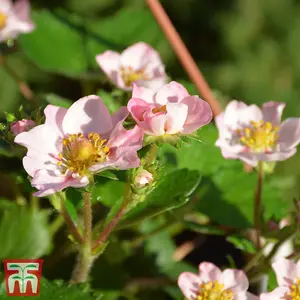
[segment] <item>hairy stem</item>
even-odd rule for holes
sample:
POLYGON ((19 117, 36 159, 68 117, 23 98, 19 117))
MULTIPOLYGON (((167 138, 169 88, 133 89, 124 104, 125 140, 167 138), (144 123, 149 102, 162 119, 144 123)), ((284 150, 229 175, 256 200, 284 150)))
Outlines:
POLYGON ((131 191, 130 182, 129 182, 126 187, 125 194, 123 202, 121 206, 112 220, 108 223, 100 234, 99 238, 95 241, 92 248, 92 253, 97 252, 98 248, 103 244, 104 244, 112 232, 115 228, 126 211, 127 205, 130 201, 132 192, 131 191))
POLYGON ((84 243, 83 242, 83 238, 78 229, 71 218, 66 209, 65 204, 65 198, 59 192, 59 195, 61 199, 61 208, 60 210, 61 214, 63 217, 69 230, 76 241, 80 244, 84 243))
POLYGON ((263 173, 262 162, 258 162, 258 173, 257 186, 254 199, 254 218, 255 236, 255 240, 256 246, 258 250, 261 249, 260 237, 261 235, 261 226, 260 222, 261 218, 261 204, 262 193, 263 177, 263 173))
POLYGON ((73 272, 71 280, 71 283, 82 283, 87 281, 93 262, 95 258, 93 256, 91 251, 92 241, 92 216, 91 195, 89 192, 85 192, 83 196, 84 204, 84 210, 83 214, 84 224, 84 231, 83 242, 80 248, 77 260, 77 263, 73 272))

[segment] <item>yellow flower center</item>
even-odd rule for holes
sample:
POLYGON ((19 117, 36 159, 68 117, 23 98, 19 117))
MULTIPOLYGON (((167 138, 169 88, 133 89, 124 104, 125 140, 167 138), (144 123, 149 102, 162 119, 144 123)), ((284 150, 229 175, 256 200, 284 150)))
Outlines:
POLYGON ((212 282, 204 283, 200 284, 200 289, 198 293, 197 300, 233 300, 234 298, 232 291, 228 290, 224 290, 224 284, 221 284, 217 281, 212 282))
POLYGON ((133 70, 132 67, 121 67, 121 75, 124 82, 127 87, 131 87, 132 83, 138 80, 147 80, 149 79, 146 75, 143 69, 142 69, 138 71, 133 70))
POLYGON ((296 283, 290 286, 290 293, 289 295, 291 300, 300 300, 300 279, 297 279, 296 283))
POLYGON ((6 26, 7 20, 7 15, 1 12, 0 13, 0 30, 4 28, 6 26))
POLYGON ((164 106, 154 108, 154 109, 151 111, 155 114, 160 112, 165 113, 167 112, 166 107, 166 105, 162 105, 164 106))
POLYGON ((251 126, 244 128, 241 130, 237 130, 238 134, 240 135, 240 139, 241 143, 245 145, 253 151, 256 152, 264 152, 272 150, 276 144, 278 137, 278 126, 273 126, 273 124, 269 122, 265 122, 262 120, 258 122, 252 121, 250 122, 251 126))
POLYGON ((61 167, 62 174, 69 170, 82 176, 88 173, 88 168, 97 163, 104 162, 109 154, 110 149, 106 144, 107 140, 100 138, 99 134, 93 132, 89 133, 87 139, 82 133, 76 134, 72 134, 67 137, 63 139, 63 149, 59 156, 59 160, 57 165, 61 167))

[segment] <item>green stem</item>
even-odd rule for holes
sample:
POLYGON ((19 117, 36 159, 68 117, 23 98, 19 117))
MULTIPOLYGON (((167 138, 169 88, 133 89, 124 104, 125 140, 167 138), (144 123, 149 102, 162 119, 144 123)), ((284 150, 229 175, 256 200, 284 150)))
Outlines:
POLYGON ((95 241, 92 248, 92 252, 94 253, 98 250, 100 246, 104 244, 112 232, 115 228, 126 211, 127 205, 130 202, 132 194, 131 189, 130 183, 129 181, 126 187, 124 199, 122 204, 113 219, 108 223, 100 234, 99 238, 95 241))
POLYGON ((65 221, 67 226, 75 240, 80 244, 84 243, 83 242, 83 238, 77 228, 72 219, 68 213, 66 208, 65 205, 65 199, 61 193, 58 193, 61 199, 61 206, 60 211, 65 221))
POLYGON ((261 236, 261 221, 260 223, 261 217, 261 204, 262 193, 263 177, 263 173, 262 162, 258 162, 258 173, 257 186, 254 199, 254 222, 256 241, 256 246, 259 251, 261 248, 260 238, 261 236))
POLYGON ((93 262, 95 258, 93 256, 91 251, 92 241, 92 216, 91 195, 89 192, 85 192, 83 197, 84 203, 84 211, 83 215, 84 219, 84 231, 83 242, 79 251, 77 263, 73 272, 71 280, 71 283, 82 283, 87 281, 93 262))

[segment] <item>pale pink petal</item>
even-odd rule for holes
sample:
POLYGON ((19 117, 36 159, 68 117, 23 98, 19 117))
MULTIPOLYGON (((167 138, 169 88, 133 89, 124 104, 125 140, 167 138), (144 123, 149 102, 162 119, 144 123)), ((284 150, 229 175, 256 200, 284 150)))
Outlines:
POLYGON ((234 100, 230 102, 229 102, 225 109, 224 114, 223 122, 224 124, 233 128, 237 128, 238 127, 237 124, 239 119, 239 115, 241 111, 247 108, 247 106, 245 103, 238 101, 234 100))
POLYGON ((124 67, 130 67, 134 69, 135 70, 145 69, 146 67, 150 68, 149 64, 153 65, 152 66, 152 69, 161 65, 162 65, 162 63, 159 55, 157 51, 155 50, 149 45, 143 42, 139 42, 124 50, 121 55, 121 65, 124 67))
POLYGON ((112 123, 113 127, 115 127, 118 123, 122 121, 123 122, 127 117, 129 113, 128 109, 126 108, 128 107, 123 106, 121 107, 120 107, 118 111, 117 111, 111 115, 112 123))
POLYGON ((135 82, 137 85, 146 87, 147 88, 152 91, 156 92, 157 91, 162 87, 167 84, 168 80, 168 78, 166 75, 162 75, 158 77, 151 78, 148 80, 140 80, 135 82))
POLYGON ((296 264, 291 260, 290 260, 283 258, 278 258, 272 265, 273 268, 276 274, 277 281, 279 286, 288 286, 293 283, 296 278, 296 264))
POLYGON ((174 81, 171 82, 160 89, 159 89, 155 97, 155 103, 159 104, 164 105, 168 103, 178 103, 182 101, 186 97, 190 96, 187 90, 180 84, 174 81))
POLYGON ((13 4, 11 0, 0 0, 1 6, 1 11, 6 14, 11 11, 12 5, 13 4))
POLYGON ((139 171, 136 177, 135 178, 135 184, 138 188, 145 187, 143 186, 147 185, 152 182, 153 178, 153 175, 149 172, 148 171, 143 169, 144 170, 139 171))
POLYGON ((249 165, 253 167, 256 167, 258 163, 258 158, 257 154, 250 152, 246 152, 244 153, 236 153, 237 158, 243 161, 249 165))
POLYGON ((153 90, 149 89, 145 87, 139 86, 135 83, 133 83, 133 85, 132 98, 136 98, 141 99, 149 103, 154 103, 154 94, 153 90))
POLYGON ((139 126, 144 129, 145 133, 150 135, 159 136, 164 135, 165 133, 166 115, 164 114, 157 114, 155 115, 151 112, 145 112, 145 120, 143 123, 139 123, 139 126))
POLYGON ((279 131, 279 140, 280 148, 283 150, 289 150, 295 147, 299 144, 300 140, 300 118, 287 118, 281 125, 279 131))
POLYGON ((64 118, 62 126, 65 134, 73 134, 82 133, 87 134, 91 132, 104 133, 109 132, 112 128, 112 120, 108 110, 104 103, 102 101, 100 97, 93 95, 91 95, 80 99, 73 104, 68 110, 64 118))
POLYGON ((249 284, 248 279, 243 271, 239 270, 231 269, 227 269, 222 272, 222 274, 220 280, 220 282, 224 284, 224 288, 232 290, 235 293, 245 292, 248 290, 249 284))
POLYGON ((178 285, 181 290, 183 294, 187 299, 192 300, 196 299, 196 296, 199 289, 199 286, 201 282, 198 276, 192 273, 188 272, 185 272, 181 274, 178 279, 178 285))
POLYGON ((39 152, 31 148, 27 153, 27 154, 23 159, 23 164, 24 168, 28 174, 32 177, 33 177, 36 171, 39 170, 43 169, 52 170, 57 170, 57 165, 58 159, 57 159, 53 156, 39 152))
POLYGON ((57 132, 50 127, 44 124, 45 125, 40 125, 33 128, 29 132, 24 132, 16 136, 14 142, 21 145, 25 147, 29 150, 32 149, 42 154, 48 154, 57 155, 61 150, 61 143, 59 143, 60 137, 57 132))
POLYGON ((189 134, 195 131, 201 127, 207 124, 211 121, 213 116, 212 111, 208 103, 205 101, 196 96, 190 96, 185 98, 180 102, 187 105, 188 107, 188 113, 186 121, 184 125, 183 133, 188 134, 189 134))
POLYGON ((71 176, 66 176, 50 170, 40 170, 35 173, 34 177, 31 182, 32 186, 38 189, 39 191, 33 194, 38 197, 44 197, 62 190, 69 186, 77 187, 81 187, 86 186, 89 182, 87 177, 75 178, 71 176))
POLYGON ((271 101, 264 104, 262 107, 263 118, 265 122, 270 122, 277 126, 280 124, 283 111, 285 107, 285 103, 281 102, 275 102, 271 101))
POLYGON ((250 122, 253 121, 257 122, 263 119, 263 115, 261 109, 256 105, 251 105, 246 108, 239 111, 238 116, 238 122, 239 126, 249 126, 250 122))
POLYGON ((212 281, 220 280, 222 273, 220 269, 218 267, 211 263, 207 262, 204 262, 199 265, 199 278, 201 283, 205 282, 204 283, 212 281))
POLYGON ((136 126, 130 130, 126 130, 123 126, 121 121, 114 129, 110 137, 107 145, 109 146, 110 152, 108 161, 92 166, 89 170, 96 172, 105 169, 111 168, 115 168, 123 170, 133 168, 140 166, 140 160, 136 152, 142 148, 143 138, 143 131, 140 127, 136 126))
POLYGON ((168 134, 174 134, 179 133, 182 131, 187 117, 188 109, 187 105, 180 103, 170 103, 166 105, 166 109, 167 111, 166 115, 165 132, 168 134))
POLYGON ((136 122, 145 120, 144 119, 144 114, 150 107, 149 103, 141 99, 137 99, 133 98, 130 100, 129 100, 127 108, 136 122))
POLYGON ((291 157, 296 154, 296 148, 285 151, 269 153, 262 153, 252 154, 255 155, 257 158, 257 160, 262 161, 282 161, 287 159, 291 157))
POLYGON ((30 2, 27 0, 17 0, 14 5, 14 12, 15 14, 20 20, 28 22, 32 22, 30 20, 30 2))
POLYGON ((121 76, 120 69, 120 54, 116 52, 108 50, 103 53, 96 56, 96 60, 98 64, 102 70, 111 80, 111 81, 119 87, 123 89, 127 89, 121 76))
POLYGON ((287 295, 290 291, 288 287, 277 287, 277 288, 272 291, 273 292, 266 293, 262 293, 260 296, 260 300, 279 300, 284 299, 283 297, 287 295))
POLYGON ((58 134, 63 135, 62 123, 65 116, 67 112, 67 109, 65 108, 60 107, 52 105, 48 105, 44 110, 45 118, 46 116, 45 124, 53 128, 53 130, 56 130, 58 134))

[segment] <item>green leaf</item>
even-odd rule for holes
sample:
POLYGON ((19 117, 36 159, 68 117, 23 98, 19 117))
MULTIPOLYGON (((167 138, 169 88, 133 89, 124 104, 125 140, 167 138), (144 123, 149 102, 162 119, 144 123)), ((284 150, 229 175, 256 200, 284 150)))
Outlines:
MULTIPOLYGON (((92 292, 88 291, 88 288, 84 288, 81 286, 72 285, 68 284, 64 284, 60 281, 51 282, 46 280, 47 279, 42 278, 41 283, 40 289, 40 293, 38 296, 30 297, 26 296, 22 296, 16 297, 16 299, 23 300, 34 299, 39 300, 37 299, 48 300, 83 300, 81 299, 88 300, 99 300, 101 296, 92 296, 92 292)), ((13 298, 7 295, 5 289, 4 284, 0 288, 0 300, 9 300, 13 298)))
POLYGON ((55 13, 45 10, 40 11, 35 11, 31 14, 36 27, 36 28, 32 33, 21 36, 19 40, 24 53, 35 63, 40 67, 48 71, 57 72, 70 75, 77 75, 87 70, 87 62, 85 52, 85 43, 82 34, 82 21, 69 14, 55 13))
POLYGON ((186 169, 181 169, 172 172, 164 176, 161 182, 157 184, 156 188, 153 189, 144 200, 127 213, 123 222, 123 224, 129 224, 136 221, 154 216, 164 212, 181 206, 187 202, 190 195, 196 189, 200 182, 201 177, 198 171, 190 171, 186 169))
MULTIPOLYGON (((32 257, 37 258, 46 254, 49 250, 51 243, 51 237, 47 221, 47 212, 43 211, 31 211, 28 207, 13 205, 2 205, 0 208, 0 260, 8 257, 11 258, 25 258, 32 257)), ((0 200, 3 204, 4 200, 0 200)))
POLYGON ((104 172, 100 172, 100 173, 96 175, 98 176, 106 178, 113 180, 119 180, 119 179, 116 175, 116 174, 111 171, 102 171, 104 172))
POLYGON ((199 223, 185 221, 184 223, 187 228, 196 232, 203 233, 201 234, 216 235, 224 235, 225 233, 225 231, 212 225, 206 224, 197 224, 199 223))
POLYGON ((232 243, 237 248, 245 252, 252 253, 256 253, 256 249, 252 241, 241 235, 234 235, 226 237, 226 240, 232 243))
POLYGON ((72 101, 68 99, 62 97, 58 95, 50 93, 52 94, 50 94, 45 95, 45 97, 46 101, 50 104, 61 107, 68 108, 72 105, 72 101))
POLYGON ((9 124, 10 123, 16 120, 16 118, 14 114, 8 112, 4 112, 5 114, 6 120, 9 124))

